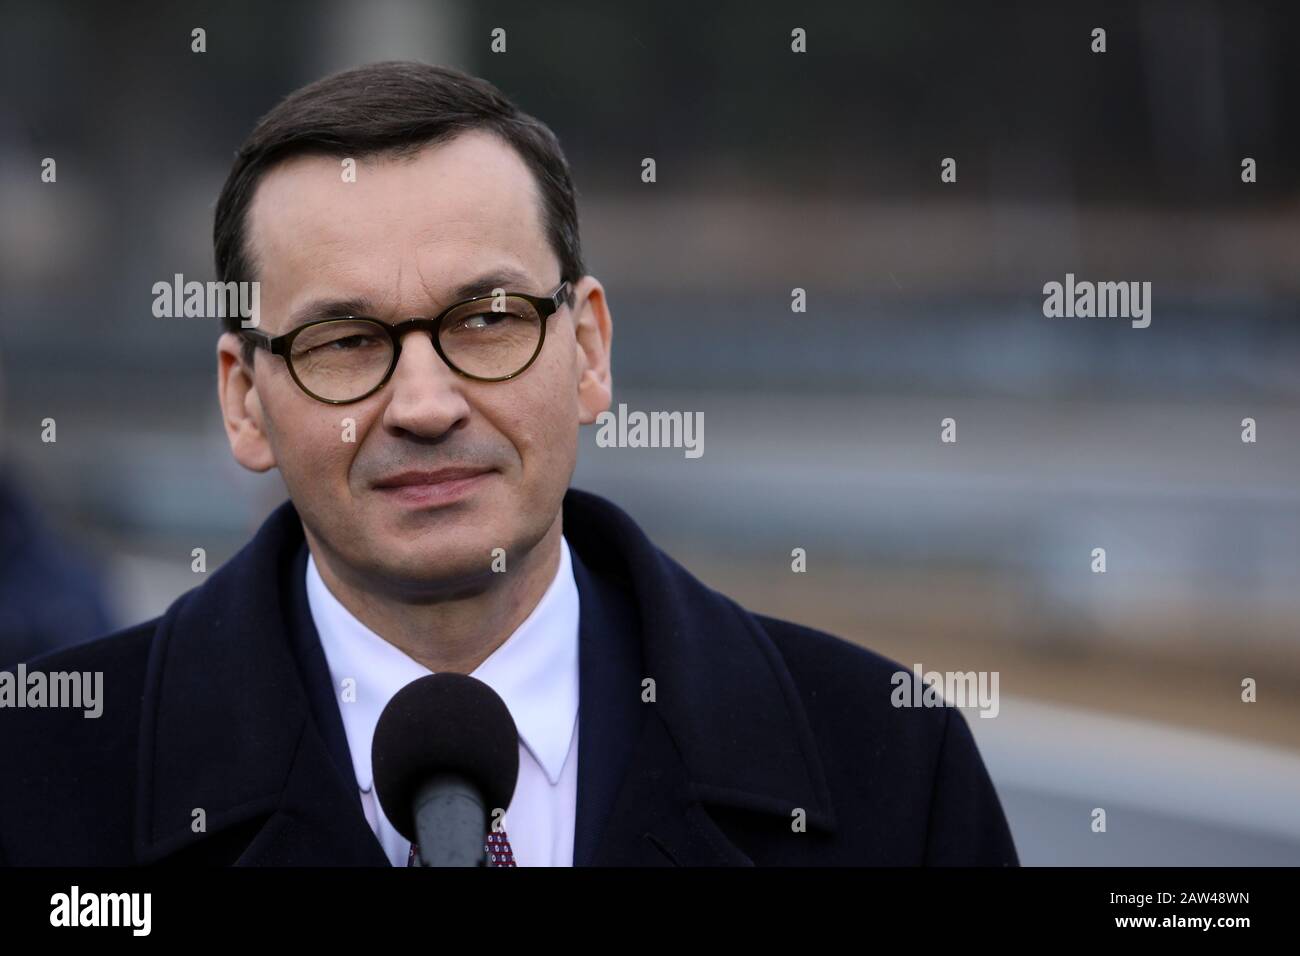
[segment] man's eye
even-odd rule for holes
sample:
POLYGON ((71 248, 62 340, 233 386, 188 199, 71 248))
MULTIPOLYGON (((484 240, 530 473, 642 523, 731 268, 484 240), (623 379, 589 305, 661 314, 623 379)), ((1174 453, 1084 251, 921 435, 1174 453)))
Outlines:
POLYGON ((509 313, 503 312, 486 312, 469 316, 462 320, 461 325, 466 328, 473 329, 487 328, 499 324, 503 321, 515 317, 509 313))
POLYGON ((377 340, 377 336, 357 334, 354 334, 334 340, 326 344, 326 347, 336 350, 352 350, 374 344, 377 340))

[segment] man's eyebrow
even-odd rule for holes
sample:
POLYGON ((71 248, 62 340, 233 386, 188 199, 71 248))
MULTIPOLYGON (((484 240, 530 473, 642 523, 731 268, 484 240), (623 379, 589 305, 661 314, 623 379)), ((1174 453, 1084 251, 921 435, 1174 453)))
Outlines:
POLYGON ((374 304, 365 298, 331 298, 327 297, 310 301, 294 311, 290 318, 288 330, 315 319, 370 315, 374 304))
POLYGON ((511 292, 531 292, 535 294, 546 294, 532 289, 533 280, 526 274, 506 266, 483 274, 477 278, 461 284, 450 291, 449 303, 492 293, 498 287, 511 292))
MULTIPOLYGON (((291 330, 304 323, 318 319, 351 316, 374 316, 376 311, 375 302, 365 297, 324 297, 307 302, 292 313, 287 331, 291 330)), ((511 292, 531 292, 535 294, 546 294, 532 289, 533 281, 527 274, 505 267, 488 272, 455 287, 448 294, 447 305, 478 296, 490 294, 498 287, 511 292)))

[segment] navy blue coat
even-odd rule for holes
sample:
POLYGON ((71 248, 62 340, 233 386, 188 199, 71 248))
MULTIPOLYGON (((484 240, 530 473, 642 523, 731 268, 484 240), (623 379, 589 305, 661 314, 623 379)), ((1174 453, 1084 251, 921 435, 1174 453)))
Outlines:
MULTIPOLYGON (((698 580, 653 544, 626 513, 601 497, 571 488, 563 500, 563 522, 580 596, 580 709, 575 864, 604 866, 897 865, 946 864, 1015 865, 1019 862, 1002 809, 961 712, 949 707, 894 708, 891 675, 903 666, 826 633, 747 611, 698 580), (655 681, 656 701, 642 702, 643 679, 655 681), (802 809, 807 830, 793 827, 802 809)), ((11 865, 388 865, 363 815, 343 725, 304 590, 306 547, 298 514, 286 500, 239 553, 154 620, 27 662, 28 671, 103 671, 103 714, 88 720, 80 709, 0 709, 0 860, 11 865), (206 812, 206 833, 191 828, 196 807, 206 812)))

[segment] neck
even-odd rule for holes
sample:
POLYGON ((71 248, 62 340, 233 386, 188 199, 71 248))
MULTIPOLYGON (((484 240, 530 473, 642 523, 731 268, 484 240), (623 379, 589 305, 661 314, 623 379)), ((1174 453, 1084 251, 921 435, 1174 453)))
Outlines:
POLYGON ((361 623, 431 671, 470 674, 513 633, 539 603, 557 573, 560 560, 562 513, 556 519, 540 541, 524 555, 511 555, 508 573, 489 574, 484 587, 458 591, 454 596, 434 601, 416 601, 352 585, 347 576, 336 573, 336 557, 304 527, 304 532, 322 580, 338 601, 361 623))

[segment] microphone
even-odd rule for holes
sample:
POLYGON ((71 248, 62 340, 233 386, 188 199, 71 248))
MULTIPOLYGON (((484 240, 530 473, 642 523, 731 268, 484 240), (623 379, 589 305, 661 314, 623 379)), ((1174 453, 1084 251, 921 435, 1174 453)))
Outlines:
POLYGON ((519 761, 517 729, 505 703, 491 687, 474 677, 450 672, 441 672, 421 677, 402 688, 389 702, 378 719, 372 746, 374 785, 381 807, 395 829, 419 847, 414 865, 433 867, 454 866, 485 866, 489 809, 508 808, 516 786, 519 761))

